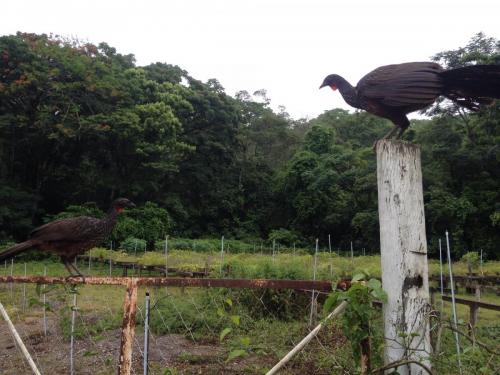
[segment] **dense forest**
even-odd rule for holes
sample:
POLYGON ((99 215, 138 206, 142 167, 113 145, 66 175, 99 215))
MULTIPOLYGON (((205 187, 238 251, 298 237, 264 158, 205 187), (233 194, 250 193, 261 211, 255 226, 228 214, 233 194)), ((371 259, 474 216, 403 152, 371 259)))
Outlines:
MULTIPOLYGON (((131 236, 146 239, 150 244, 166 234, 187 237, 227 237, 244 239, 275 238, 285 245, 295 243, 310 244, 317 236, 325 243, 329 233, 335 247, 347 248, 349 241, 377 252, 379 242, 375 156, 371 145, 392 126, 388 121, 363 113, 332 109, 313 119, 292 120, 283 107, 278 113, 272 109, 265 89, 252 93, 241 91, 231 97, 215 78, 202 83, 180 67, 162 63, 138 67, 133 55, 123 55, 104 42, 97 46, 56 36, 20 33, 0 38, 0 240, 4 242, 24 239, 33 227, 53 218, 78 214, 102 215, 114 198, 125 195, 139 205, 122 217, 113 238, 119 241, 131 236)), ((489 258, 495 258, 500 238, 500 106, 498 102, 477 114, 467 113, 443 101, 427 110, 428 119, 413 121, 404 138, 422 146, 427 228, 430 252, 435 252, 438 237, 450 230, 456 251, 486 250, 489 258)), ((500 64, 500 41, 478 33, 462 48, 438 53, 432 58, 449 68, 478 63, 500 64)))

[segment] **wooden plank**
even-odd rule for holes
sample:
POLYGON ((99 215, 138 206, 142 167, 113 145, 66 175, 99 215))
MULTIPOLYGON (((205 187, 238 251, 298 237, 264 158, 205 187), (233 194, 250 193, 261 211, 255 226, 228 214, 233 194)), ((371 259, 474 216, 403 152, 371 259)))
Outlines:
POLYGON ((118 375, 130 375, 132 366, 132 346, 135 334, 135 320, 137 305, 137 293, 138 289, 137 280, 131 278, 128 282, 123 307, 123 316, 120 351, 118 369, 118 375))
MULTIPOLYGON (((475 306, 479 308, 487 309, 489 310, 500 311, 500 305, 496 305, 494 304, 477 301, 459 298, 455 298, 455 303, 471 306, 475 306)), ((445 301, 451 302, 452 300, 451 296, 447 296, 445 295, 441 298, 445 301)))

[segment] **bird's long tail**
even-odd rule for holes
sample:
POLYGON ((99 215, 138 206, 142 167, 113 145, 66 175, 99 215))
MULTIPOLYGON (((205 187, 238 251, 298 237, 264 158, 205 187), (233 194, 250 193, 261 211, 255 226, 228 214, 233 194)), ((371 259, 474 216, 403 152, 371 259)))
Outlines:
POLYGON ((0 253, 0 261, 3 261, 9 259, 22 252, 36 245, 37 244, 34 240, 29 240, 15 245, 4 251, 0 253))
POLYGON ((500 65, 474 65, 443 71, 441 75, 444 85, 444 95, 458 104, 471 110, 476 111, 480 109, 482 105, 491 104, 494 99, 500 99, 500 65))

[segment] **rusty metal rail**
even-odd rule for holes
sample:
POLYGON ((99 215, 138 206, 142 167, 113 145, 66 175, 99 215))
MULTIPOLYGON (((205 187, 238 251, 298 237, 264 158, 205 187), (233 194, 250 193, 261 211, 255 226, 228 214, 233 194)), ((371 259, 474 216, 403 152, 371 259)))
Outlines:
MULTIPOLYGON (((328 281, 296 280, 249 279, 240 279, 192 278, 128 277, 85 277, 84 279, 80 277, 73 277, 69 278, 61 277, 27 276, 0 276, 0 283, 24 283, 47 284, 76 284, 99 285, 128 285, 132 281, 139 286, 165 286, 188 287, 221 287, 225 288, 278 289, 290 289, 307 291, 312 290, 327 292, 332 291, 332 282, 328 281)), ((349 283, 348 281, 340 281, 336 287, 345 290, 349 283)))

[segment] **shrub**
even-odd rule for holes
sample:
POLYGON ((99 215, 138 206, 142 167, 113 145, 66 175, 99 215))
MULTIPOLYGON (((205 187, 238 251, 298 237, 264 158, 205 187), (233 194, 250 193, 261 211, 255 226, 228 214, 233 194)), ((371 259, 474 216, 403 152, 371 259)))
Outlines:
POLYGON ((121 244, 121 248, 122 248, 128 252, 132 252, 139 251, 143 252, 146 251, 146 245, 147 245, 145 240, 133 237, 127 237, 121 244))
POLYGON ((277 230, 272 230, 269 235, 269 240, 270 242, 275 241, 278 243, 291 247, 295 244, 298 244, 300 241, 300 237, 298 233, 297 232, 281 228, 277 230))

